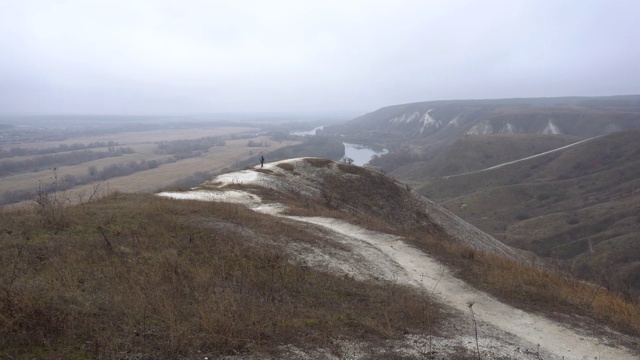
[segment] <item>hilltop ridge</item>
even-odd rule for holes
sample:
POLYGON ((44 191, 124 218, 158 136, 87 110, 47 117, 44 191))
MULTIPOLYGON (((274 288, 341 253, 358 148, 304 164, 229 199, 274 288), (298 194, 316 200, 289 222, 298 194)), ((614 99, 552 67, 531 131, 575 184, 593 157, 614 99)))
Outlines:
MULTIPOLYGON (((609 291, 552 270, 537 258, 515 250, 478 230, 390 177, 370 169, 319 158, 302 158, 285 160, 218 175, 196 187, 153 194, 111 193, 74 206, 60 207, 56 201, 41 202, 41 207, 3 210, 0 219, 0 355, 15 358, 54 356, 81 358, 213 358, 244 359, 267 358, 356 358, 461 358, 573 359, 596 358, 634 359, 638 353, 637 337, 640 332, 640 307, 609 291)), ((54 201, 56 194, 42 194, 54 201)))
MULTIPOLYGON (((176 193, 166 192, 158 195, 169 197, 208 200, 215 199, 240 203, 255 211, 301 223, 312 224, 332 233, 331 240, 347 248, 351 255, 343 256, 319 247, 296 254, 308 264, 361 279, 391 279, 428 292, 459 314, 474 306, 474 314, 487 329, 485 334, 501 345, 485 350, 492 357, 506 356, 505 350, 518 343, 525 349, 537 341, 539 346, 536 352, 518 354, 517 358, 539 357, 577 359, 597 353, 618 358, 634 358, 609 339, 602 343, 592 337, 578 334, 543 316, 513 308, 509 303, 497 300, 478 289, 473 289, 454 275, 466 261, 509 262, 519 264, 529 261, 525 254, 507 246, 462 220, 435 203, 416 194, 400 183, 372 170, 320 158, 300 158, 281 161, 218 176, 189 191, 176 193), (461 256, 468 259, 452 268, 430 257, 429 246, 459 247, 461 256), (424 234, 441 243, 421 244, 421 236, 409 235, 408 229, 412 229, 413 234, 424 234)), ((515 276, 528 265, 516 265, 509 276, 515 276)), ((553 276, 547 275, 548 287, 555 281, 553 276)), ((511 296, 499 291, 495 294, 507 299, 511 296)), ((477 286, 487 279, 475 282, 463 277, 477 286)), ((582 291, 574 288, 572 297, 582 291)), ((621 334, 611 336, 625 338, 621 334)))
MULTIPOLYGON (((321 158, 296 158, 265 164, 264 168, 251 169, 220 175, 195 188, 196 194, 205 190, 214 190, 211 194, 222 187, 240 188, 256 186, 272 190, 271 195, 260 191, 267 199, 276 199, 282 196, 300 196, 307 199, 319 199, 324 205, 344 212, 363 215, 373 218, 383 218, 393 226, 403 228, 421 228, 432 233, 442 234, 465 245, 481 251, 498 254, 517 260, 522 256, 520 252, 506 245, 471 225, 438 204, 413 192, 403 184, 373 170, 321 158)), ((257 197, 247 194, 241 203, 251 203, 245 199, 257 201, 257 197)))

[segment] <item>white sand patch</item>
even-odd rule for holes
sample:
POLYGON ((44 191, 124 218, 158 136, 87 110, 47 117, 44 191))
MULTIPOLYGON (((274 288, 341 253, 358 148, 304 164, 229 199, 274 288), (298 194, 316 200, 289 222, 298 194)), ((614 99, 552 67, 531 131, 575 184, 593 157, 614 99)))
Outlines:
POLYGON ((259 184, 261 177, 265 175, 252 170, 241 170, 243 171, 234 172, 217 176, 214 180, 215 180, 214 184, 220 186, 220 187, 230 185, 236 184, 240 185, 253 184, 259 184))
POLYGON ((286 208, 284 205, 276 203, 266 204, 262 204, 258 205, 254 202, 249 208, 254 211, 262 213, 271 215, 275 215, 279 214, 285 210, 286 208))
POLYGON ((280 164, 284 163, 293 164, 300 163, 298 162, 304 161, 305 158, 289 158, 291 159, 287 159, 269 163, 265 163, 265 168, 272 168, 277 165, 280 164))
POLYGON ((500 134, 516 134, 517 132, 515 128, 511 123, 508 122, 504 124, 504 125, 500 131, 500 134))
POLYGON ((398 123, 402 124, 403 123, 409 123, 415 120, 420 118, 420 114, 419 112, 415 112, 413 113, 404 113, 402 116, 393 118, 389 120, 389 122, 394 124, 398 123))
POLYGON ((234 190, 224 191, 198 190, 192 190, 194 191, 180 192, 162 192, 157 194, 158 196, 169 197, 174 199, 185 200, 213 201, 218 202, 228 202, 248 205, 249 204, 253 204, 260 203, 261 201, 260 197, 247 192, 234 190))
POLYGON ((458 126, 460 125, 460 121, 461 115, 458 115, 450 121, 447 125, 448 126, 458 126))
POLYGON ((466 135, 487 135, 492 134, 494 133, 492 125, 488 120, 485 120, 475 125, 469 130, 466 133, 466 135))
POLYGON ((553 123, 551 118, 545 128, 540 132, 543 134, 562 134, 562 132, 558 126, 553 123))
POLYGON ((421 121, 423 125, 420 131, 421 135, 423 133, 425 129, 434 128, 440 128, 442 124, 437 120, 430 115, 431 110, 433 109, 429 109, 423 116, 421 120, 421 121))

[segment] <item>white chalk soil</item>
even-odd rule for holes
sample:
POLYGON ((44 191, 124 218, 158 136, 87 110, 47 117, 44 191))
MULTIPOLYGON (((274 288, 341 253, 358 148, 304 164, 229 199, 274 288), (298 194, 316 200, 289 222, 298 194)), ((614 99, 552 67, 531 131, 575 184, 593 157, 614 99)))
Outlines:
MULTIPOLYGON (((221 190, 225 185, 236 183, 265 185, 266 178, 251 169, 216 178, 212 180, 220 189, 199 190, 183 193, 162 193, 158 195, 182 199, 186 198, 210 201, 225 201, 243 204, 257 211, 318 227, 330 240, 342 245, 325 249, 299 244, 291 244, 289 251, 301 261, 324 270, 346 275, 358 279, 383 279, 405 285, 412 286, 449 307, 457 320, 450 325, 453 338, 409 335, 401 341, 389 341, 378 346, 386 352, 409 357, 425 357, 433 359, 446 359, 451 352, 463 348, 474 353, 479 349, 482 358, 505 359, 640 359, 640 354, 624 348, 618 341, 623 335, 611 332, 601 337, 559 323, 544 317, 516 309, 472 287, 454 276, 446 267, 423 252, 409 245, 399 237, 369 230, 338 219, 319 217, 296 217, 279 214, 285 207, 279 204, 264 204, 257 195, 237 190, 227 191, 221 190)), ((315 350, 311 352, 290 346, 284 349, 292 358, 366 358, 372 349, 370 344, 336 340, 331 351, 315 350)), ((273 164, 265 164, 265 168, 273 168, 273 164)))

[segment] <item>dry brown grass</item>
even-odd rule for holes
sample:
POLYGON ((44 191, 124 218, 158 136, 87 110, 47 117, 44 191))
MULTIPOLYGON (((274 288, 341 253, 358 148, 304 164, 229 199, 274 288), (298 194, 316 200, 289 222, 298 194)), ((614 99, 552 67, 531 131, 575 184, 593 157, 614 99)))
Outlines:
POLYGON ((279 163, 275 166, 277 166, 285 170, 292 171, 294 170, 294 166, 292 164, 288 163, 279 163))
POLYGON ((89 143, 115 141, 119 143, 119 146, 127 146, 141 144, 147 144, 159 141, 166 141, 190 139, 196 139, 209 136, 221 136, 235 134, 250 131, 257 131, 260 129, 253 127, 203 127, 201 128, 167 129, 155 130, 112 133, 101 135, 75 137, 60 141, 43 141, 21 144, 20 147, 36 149, 54 148, 60 145, 71 145, 79 143, 89 143))
MULTIPOLYGON (((357 282, 348 278, 322 273, 293 262, 284 256, 286 244, 302 241, 320 245, 327 240, 311 230, 231 204, 171 200, 143 194, 113 194, 102 200, 66 209, 64 223, 47 221, 47 213, 23 209, 0 212, 0 358, 123 358, 143 356, 169 358, 199 356, 258 353, 278 356, 278 344, 294 344, 303 348, 326 345, 331 338, 368 339, 374 342, 412 332, 436 333, 445 315, 425 297, 392 283, 357 282)), ((289 204, 291 214, 338 217, 377 230, 401 235, 450 266, 461 278, 517 307, 574 322, 576 314, 593 319, 638 337, 640 333, 640 307, 612 293, 561 274, 485 254, 451 242, 437 231, 418 226, 424 219, 413 218, 407 190, 377 173, 369 178, 342 184, 337 178, 328 179, 336 202, 328 205, 322 197, 305 199, 298 195, 251 188, 264 198, 289 204), (355 207, 348 204, 356 195, 366 198, 355 207), (400 206, 408 208, 401 217, 396 217, 400 206), (397 198, 385 205, 381 199, 392 196, 397 198), (362 189, 375 189, 376 196, 362 189), (399 218, 410 219, 400 224, 399 218)))
POLYGON ((250 211, 239 205, 171 200, 142 194, 114 194, 96 202, 67 208, 67 224, 52 227, 36 213, 26 209, 1 212, 0 221, 0 358, 121 358, 147 356, 166 358, 221 355, 266 352, 277 355, 277 345, 290 343, 312 348, 336 337, 367 339, 392 338, 407 332, 435 332, 443 315, 421 295, 397 285, 361 282, 320 272, 294 263, 283 256, 282 246, 295 241, 325 241, 312 232, 250 211))
POLYGON ((333 163, 333 160, 317 158, 305 158, 304 161, 316 167, 325 167, 333 163))
MULTIPOLYGON (((433 179, 418 188, 420 192, 444 205, 455 214, 504 242, 518 248, 532 251, 543 257, 550 257, 567 261, 573 270, 583 278, 599 282, 605 280, 608 286, 638 299, 640 295, 640 272, 632 265, 640 262, 640 252, 633 248, 640 233, 639 206, 636 189, 640 188, 640 164, 639 157, 640 131, 634 130, 610 134, 561 151, 489 171, 444 179, 433 179)), ((468 145, 466 152, 445 154, 432 169, 432 173, 451 174, 444 170, 450 160, 462 162, 469 166, 478 162, 475 157, 487 150, 493 153, 512 148, 494 136, 486 137, 470 137, 464 141, 468 145), (489 141, 498 146, 494 148, 481 144, 489 141)))
MULTIPOLYGON (((640 304, 628 301, 625 296, 608 290, 601 286, 585 282, 571 275, 548 269, 542 269, 534 264, 521 263, 491 254, 483 253, 443 237, 432 234, 424 237, 424 229, 418 231, 398 228, 381 219, 364 215, 357 215, 330 208, 321 209, 321 205, 317 203, 310 206, 290 209, 285 212, 290 215, 303 216, 322 216, 338 218, 363 226, 371 230, 384 232, 402 236, 408 239, 417 247, 434 256, 439 260, 451 267, 456 275, 479 289, 495 296, 504 302, 518 308, 541 314, 565 323, 574 324, 596 331, 598 327, 593 321, 606 325, 632 336, 640 336, 640 304)), ((437 234, 438 229, 433 229, 433 233, 437 234)))
POLYGON ((443 238, 425 237, 415 233, 406 235, 411 238, 416 246, 432 254, 453 268, 458 276, 476 287, 493 295, 505 302, 519 308, 543 314, 561 321, 590 326, 582 317, 591 319, 633 336, 640 336, 640 304, 629 301, 619 294, 610 291, 600 286, 585 282, 562 272, 525 263, 518 262, 495 255, 481 252, 443 238))
MULTIPOLYGON (((260 196, 288 204, 287 214, 301 216, 322 216, 338 218, 378 231, 404 236, 416 246, 450 266, 458 276, 482 290, 487 292, 516 307, 546 315, 567 322, 583 322, 588 318, 634 336, 640 336, 640 304, 630 301, 624 296, 597 285, 585 282, 561 271, 511 260, 495 255, 480 252, 450 240, 436 225, 425 226, 426 219, 421 217, 414 211, 406 189, 401 188, 391 179, 361 168, 357 171, 350 171, 351 167, 341 164, 341 171, 361 176, 357 179, 330 176, 319 180, 326 185, 321 196, 310 198, 281 195, 279 199, 270 192, 265 192, 260 196)), ((585 324, 589 327, 594 324, 585 324)))

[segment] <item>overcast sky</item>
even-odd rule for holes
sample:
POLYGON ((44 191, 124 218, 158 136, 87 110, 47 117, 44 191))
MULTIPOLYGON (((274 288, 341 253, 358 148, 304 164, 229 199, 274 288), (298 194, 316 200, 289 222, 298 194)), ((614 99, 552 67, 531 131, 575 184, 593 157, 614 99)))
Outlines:
POLYGON ((157 114, 182 114, 216 112, 275 112, 372 111, 383 106, 418 101, 451 99, 640 94, 640 0, 551 0, 415 1, 329 0, 315 1, 253 0, 207 1, 185 0, 0 0, 0 113, 157 114))

